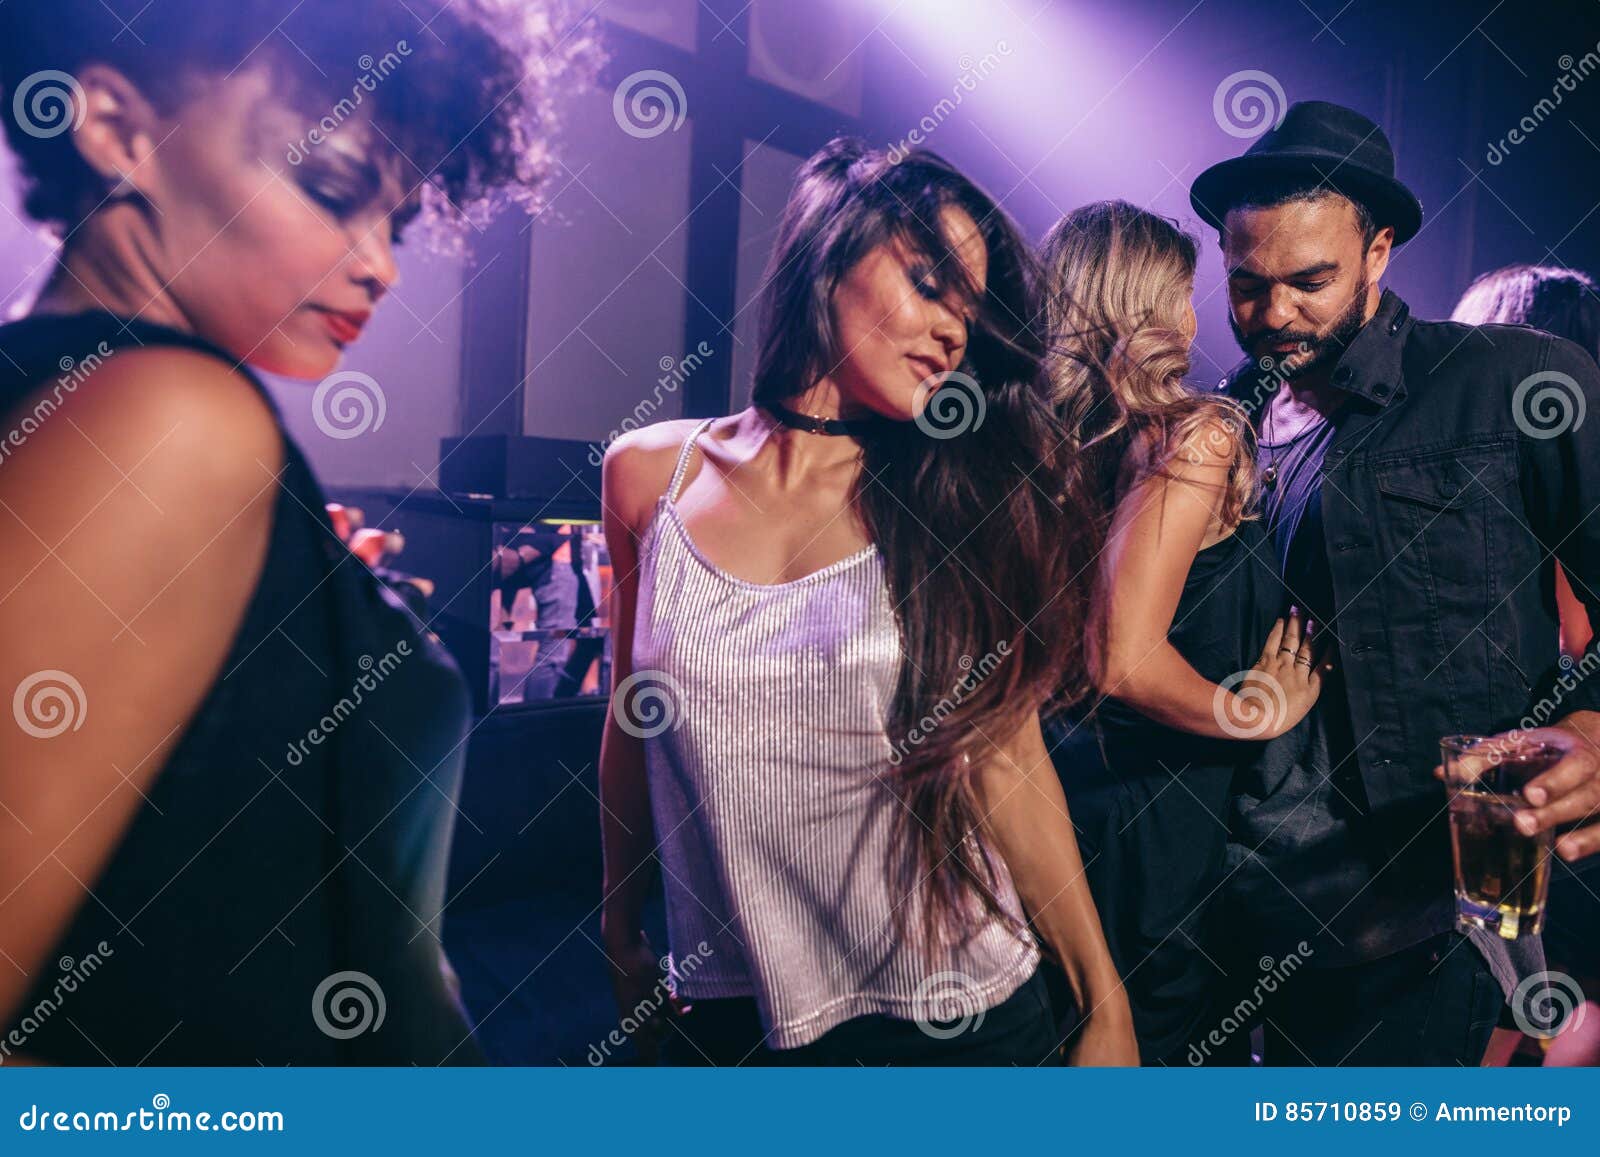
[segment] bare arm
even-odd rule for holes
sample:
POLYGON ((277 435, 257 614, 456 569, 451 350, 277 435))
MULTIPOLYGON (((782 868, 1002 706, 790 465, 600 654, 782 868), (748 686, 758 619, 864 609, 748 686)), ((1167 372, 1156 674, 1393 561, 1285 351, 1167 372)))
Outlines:
POLYGON ((635 1042, 645 1063, 654 1062, 663 1020, 677 1013, 661 986, 658 956, 642 930, 642 910, 656 883, 655 836, 642 738, 623 725, 631 707, 615 690, 633 675, 632 653, 639 590, 638 569, 640 540, 658 497, 667 485, 677 443, 672 433, 685 423, 672 423, 627 434, 611 446, 603 463, 602 498, 606 538, 615 578, 612 591, 613 657, 612 699, 602 736, 599 775, 604 874, 601 934, 620 1013, 640 1024, 635 1042))
POLYGON ((1088 1023, 1074 1057, 1075 1064, 1139 1064, 1128 1000, 1108 949, 1085 874, 1065 796, 1043 740, 1038 717, 1035 713, 1009 741, 994 747, 979 769, 977 784, 986 833, 1004 861, 1030 919, 1061 964, 1076 1003, 1088 1023))
POLYGON ((12 1018, 35 973, 86 898, 222 664, 258 578, 269 536, 283 449, 271 413, 249 385, 217 361, 184 350, 120 350, 51 412, 0 467, 0 681, 8 693, 30 684, 0 734, 0 1022, 12 1018))
MULTIPOLYGON (((652 866, 654 839, 642 739, 619 724, 619 712, 627 711, 624 703, 614 699, 603 728, 599 769, 602 835, 604 850, 603 933, 608 944, 629 945, 639 936, 642 908, 655 880, 652 866)), ((644 488, 649 464, 640 460, 645 453, 624 439, 610 447, 603 465, 602 499, 605 534, 614 574, 611 611, 613 635, 613 688, 620 686, 632 675, 632 650, 639 585, 637 572, 639 537, 645 518, 644 488)))
POLYGON ((1233 437, 1219 423, 1210 434, 1197 436, 1186 449, 1173 455, 1163 471, 1152 474, 1131 488, 1115 512, 1103 562, 1101 614, 1105 615, 1105 645, 1097 663, 1099 689, 1168 727, 1200 736, 1265 738, 1285 732, 1302 718, 1316 698, 1319 674, 1307 666, 1297 670, 1293 664, 1307 638, 1301 623, 1292 618, 1274 633, 1257 667, 1263 674, 1228 690, 1200 675, 1168 640, 1188 572, 1207 538, 1219 532, 1218 520, 1233 451, 1233 437))

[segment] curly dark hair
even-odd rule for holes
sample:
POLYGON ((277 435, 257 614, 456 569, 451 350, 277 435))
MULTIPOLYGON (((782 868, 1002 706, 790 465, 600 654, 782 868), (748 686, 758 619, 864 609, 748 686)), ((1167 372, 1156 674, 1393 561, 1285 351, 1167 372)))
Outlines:
POLYGON ((566 0, 227 0, 9 0, 0 6, 0 111, 9 145, 20 160, 28 215, 66 233, 105 197, 105 181, 81 159, 63 125, 75 71, 97 62, 119 70, 165 115, 195 93, 196 83, 226 76, 247 62, 268 61, 282 99, 321 125, 336 122, 360 104, 379 134, 380 145, 403 157, 407 188, 421 184, 425 213, 433 225, 479 217, 499 198, 534 205, 549 163, 548 144, 555 130, 554 91, 590 80, 601 60, 590 23, 574 18, 566 0))

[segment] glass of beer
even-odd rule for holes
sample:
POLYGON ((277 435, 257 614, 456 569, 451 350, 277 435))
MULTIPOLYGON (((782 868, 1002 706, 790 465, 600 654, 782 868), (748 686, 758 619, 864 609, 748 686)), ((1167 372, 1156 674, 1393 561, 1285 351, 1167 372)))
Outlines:
POLYGON ((1564 752, 1553 744, 1510 735, 1490 736, 1457 735, 1441 739, 1442 761, 1450 794, 1449 807, 1458 929, 1465 931, 1472 927, 1489 930, 1508 940, 1541 932, 1548 888, 1554 832, 1548 829, 1535 836, 1524 836, 1513 823, 1520 811, 1529 807, 1521 792, 1529 781, 1555 764, 1564 752))

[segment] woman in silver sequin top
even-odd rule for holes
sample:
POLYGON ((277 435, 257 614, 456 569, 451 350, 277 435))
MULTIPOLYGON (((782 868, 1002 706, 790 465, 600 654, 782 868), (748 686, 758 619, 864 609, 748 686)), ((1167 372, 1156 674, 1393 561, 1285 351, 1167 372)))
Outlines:
POLYGON ((618 438, 604 461, 605 528, 616 574, 616 682, 600 763, 605 868, 604 942, 625 1014, 662 1007, 675 1058, 714 1063, 1050 1063, 1063 1043, 1042 987, 1037 940, 1061 967, 1080 1018, 1065 1050, 1074 1063, 1138 1063, 1125 1001, 1087 889, 1068 811, 1039 730, 1039 708, 1062 687, 1083 689, 1084 589, 1099 529, 1077 509, 1071 442, 1048 408, 1039 273, 1015 227, 987 195, 933 154, 886 155, 840 139, 801 167, 768 270, 752 406, 724 419, 662 423, 618 438), (657 957, 639 927, 657 849, 668 901, 670 1003, 659 997, 657 957))

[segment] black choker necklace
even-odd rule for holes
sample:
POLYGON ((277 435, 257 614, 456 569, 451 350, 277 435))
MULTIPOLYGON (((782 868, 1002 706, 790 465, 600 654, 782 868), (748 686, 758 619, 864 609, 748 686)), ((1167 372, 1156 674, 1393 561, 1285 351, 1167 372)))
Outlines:
POLYGON ((869 432, 880 424, 879 419, 873 418, 848 420, 802 415, 776 402, 765 402, 761 404, 783 425, 814 434, 831 435, 857 435, 869 432))

